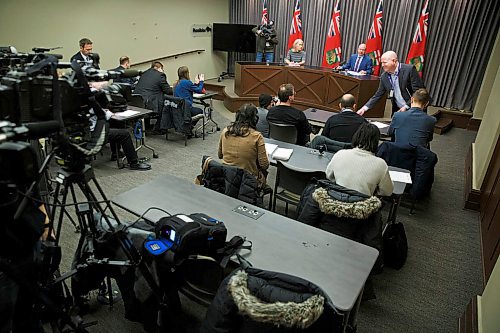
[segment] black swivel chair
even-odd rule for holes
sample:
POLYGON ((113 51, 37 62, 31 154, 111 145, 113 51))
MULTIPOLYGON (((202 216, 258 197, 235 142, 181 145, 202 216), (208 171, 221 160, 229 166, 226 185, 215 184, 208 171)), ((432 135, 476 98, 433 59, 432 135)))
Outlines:
POLYGON ((269 138, 293 144, 297 144, 297 135, 298 135, 296 126, 291 124, 282 124, 269 121, 269 138))
POLYGON ((285 202, 285 215, 288 216, 288 205, 291 204, 297 206, 300 200, 300 197, 304 189, 312 178, 321 179, 326 178, 325 172, 321 171, 313 171, 296 168, 285 162, 281 161, 277 161, 277 170, 274 190, 273 205, 273 211, 276 211, 276 200, 278 199, 285 202))
MULTIPOLYGON (((161 123, 160 128, 166 130, 166 140, 168 140, 169 129, 174 128, 175 131, 184 137, 185 146, 187 146, 187 139, 191 136, 192 126, 192 119, 190 110, 188 106, 183 98, 166 95, 165 98, 163 112, 161 119, 161 123)), ((204 122, 202 126, 203 136, 205 131, 204 122)))

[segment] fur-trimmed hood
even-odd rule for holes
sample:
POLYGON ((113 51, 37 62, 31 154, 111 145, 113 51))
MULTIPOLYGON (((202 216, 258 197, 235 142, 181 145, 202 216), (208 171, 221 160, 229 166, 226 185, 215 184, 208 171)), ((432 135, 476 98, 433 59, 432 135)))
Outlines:
POLYGON ((330 195, 333 190, 320 187, 313 192, 312 197, 318 204, 320 211, 325 214, 332 215, 343 218, 366 219, 381 208, 382 204, 379 198, 373 196, 359 199, 362 199, 358 201, 346 200, 338 200, 330 195))
POLYGON ((325 300, 323 296, 319 295, 312 296, 300 303, 290 302, 267 302, 252 295, 248 286, 248 274, 244 271, 239 271, 230 278, 228 285, 228 290, 241 315, 245 316, 256 322, 271 324, 278 327, 297 328, 305 329, 311 326, 323 313, 325 300))

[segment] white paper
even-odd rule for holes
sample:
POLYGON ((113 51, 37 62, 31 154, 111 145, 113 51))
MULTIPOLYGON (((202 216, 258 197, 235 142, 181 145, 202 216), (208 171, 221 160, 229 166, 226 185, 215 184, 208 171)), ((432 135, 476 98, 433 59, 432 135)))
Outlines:
POLYGON ((392 181, 395 182, 399 182, 411 184, 412 183, 411 174, 406 172, 393 171, 389 170, 389 173, 392 181))
POLYGON ((271 157, 274 152, 278 147, 278 145, 269 143, 265 143, 265 145, 266 153, 271 157))
POLYGON ((372 124, 376 126, 380 129, 382 129, 388 127, 389 127, 389 125, 381 122, 375 121, 371 121, 371 125, 372 124))
POLYGON ((130 110, 126 110, 126 111, 114 113, 113 117, 124 118, 129 117, 135 115, 139 113, 139 111, 130 110))
POLYGON ((362 76, 366 74, 363 74, 357 72, 348 70, 347 72, 349 75, 358 76, 362 76))
POLYGON ((293 149, 281 148, 277 148, 272 155, 272 158, 276 160, 282 160, 286 161, 289 159, 293 152, 293 149))
POLYGON ((196 98, 200 98, 204 96, 206 94, 193 93, 193 97, 196 98))

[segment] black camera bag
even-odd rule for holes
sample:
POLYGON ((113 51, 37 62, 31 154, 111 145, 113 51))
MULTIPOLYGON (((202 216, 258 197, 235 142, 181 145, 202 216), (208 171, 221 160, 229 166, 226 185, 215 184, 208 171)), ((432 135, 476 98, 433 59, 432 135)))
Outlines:
POLYGON ((213 254, 219 249, 224 247, 227 234, 227 230, 223 222, 219 221, 201 213, 195 213, 190 215, 180 214, 161 218, 156 225, 156 239, 169 239, 173 229, 175 232, 175 238, 171 241, 173 242, 171 250, 178 255, 203 254, 213 254))

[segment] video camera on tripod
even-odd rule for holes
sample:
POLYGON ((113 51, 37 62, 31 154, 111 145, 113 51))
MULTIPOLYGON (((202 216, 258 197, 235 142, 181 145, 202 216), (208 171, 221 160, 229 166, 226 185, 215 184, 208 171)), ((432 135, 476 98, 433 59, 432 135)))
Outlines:
POLYGON ((104 108, 109 102, 109 98, 104 91, 91 91, 88 82, 108 80, 128 75, 123 72, 98 70, 85 64, 59 62, 60 56, 44 53, 50 49, 34 48, 34 53, 19 53, 13 47, 0 47, 0 199, 0 213, 2 217, 0 232, 4 237, 0 245, 0 284, 3 280, 4 274, 33 295, 41 295, 35 306, 28 304, 28 308, 35 312, 40 308, 51 308, 60 326, 73 331, 85 332, 85 325, 71 316, 69 308, 59 308, 69 304, 54 304, 53 299, 40 291, 54 288, 61 290, 65 279, 78 274, 80 270, 96 264, 138 266, 154 290, 154 282, 146 268, 140 266, 140 253, 124 239, 123 227, 98 183, 89 164, 90 157, 99 152, 106 141, 107 129, 104 108), (66 205, 74 206, 78 215, 79 229, 81 233, 79 249, 86 243, 92 248, 97 236, 88 218, 94 212, 100 213, 129 260, 115 261, 92 256, 92 260, 83 262, 70 272, 57 278, 61 251, 59 245, 63 217, 71 218, 70 213, 65 209, 66 205), (42 243, 41 253, 48 253, 41 261, 40 274, 29 276, 16 273, 17 259, 21 254, 29 258, 44 229, 45 216, 38 209, 43 204, 49 217, 49 236, 54 231, 55 239, 42 243), (56 186, 51 203, 40 199, 38 186, 54 155, 61 169, 56 178, 56 186), (26 140, 50 137, 52 150, 41 164, 36 150, 26 140), (74 184, 83 192, 88 207, 84 212, 77 201, 74 184), (92 116, 97 118, 95 128, 91 136, 89 123, 92 116), (105 212, 111 212, 116 223, 112 225, 105 212), (97 194, 89 187, 92 182, 97 189, 97 194), (73 204, 66 203, 66 197, 72 197, 73 204), (67 70, 63 75, 57 71, 67 70), (57 228, 53 227, 57 220, 57 228))

